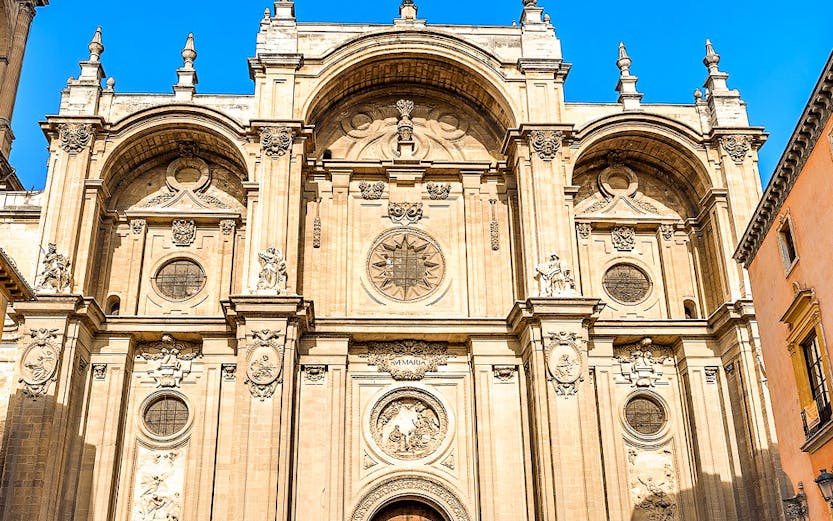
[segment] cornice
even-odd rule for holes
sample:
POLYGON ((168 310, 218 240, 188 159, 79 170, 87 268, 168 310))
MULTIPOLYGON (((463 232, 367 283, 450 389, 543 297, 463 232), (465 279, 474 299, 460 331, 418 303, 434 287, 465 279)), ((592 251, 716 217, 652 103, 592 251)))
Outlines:
POLYGON ((768 233, 817 143, 833 112, 833 53, 831 53, 823 72, 808 102, 785 151, 780 160, 734 256, 736 260, 748 268, 758 251, 765 237, 768 233))

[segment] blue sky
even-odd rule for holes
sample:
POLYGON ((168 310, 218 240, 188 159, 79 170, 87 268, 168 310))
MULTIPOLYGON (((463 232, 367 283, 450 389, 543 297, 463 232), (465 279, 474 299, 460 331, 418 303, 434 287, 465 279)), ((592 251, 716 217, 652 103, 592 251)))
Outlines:
MULTIPOLYGON (((772 136, 761 152, 760 170, 764 181, 768 180, 794 128, 833 45, 828 16, 829 3, 818 1, 801 2, 798 9, 777 1, 687 2, 651 1, 633 2, 538 0, 549 12, 562 43, 566 60, 574 65, 566 86, 567 101, 615 101, 617 43, 626 42, 645 102, 691 103, 694 89, 701 86, 707 74, 702 62, 706 37, 711 38, 722 57, 721 68, 730 74, 729 87, 739 89, 748 106, 752 125, 765 126, 772 136)), ((16 137, 11 160, 25 186, 43 188, 46 174, 46 141, 37 123, 57 111, 61 91, 68 77, 79 75, 78 61, 88 57, 87 44, 97 24, 103 27, 106 50, 102 58, 107 75, 116 78, 116 92, 170 92, 182 59, 179 54, 188 32, 194 31, 199 55, 196 63, 200 80, 198 93, 252 93, 246 59, 254 53, 255 37, 264 8, 271 3, 261 0, 104 2, 88 0, 53 0, 50 6, 39 9, 32 28, 12 127, 16 137)), ((522 0, 417 0, 420 17, 434 23, 509 25, 520 16, 522 0)), ((297 0, 296 6, 298 21, 370 22, 389 23, 398 13, 399 0, 369 1, 297 0)))

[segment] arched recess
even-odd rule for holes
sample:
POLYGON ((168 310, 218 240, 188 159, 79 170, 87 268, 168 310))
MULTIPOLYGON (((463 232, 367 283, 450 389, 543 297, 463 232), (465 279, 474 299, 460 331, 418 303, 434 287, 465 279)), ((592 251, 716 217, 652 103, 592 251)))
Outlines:
POLYGON ((324 59, 324 66, 314 88, 301 106, 301 118, 312 124, 319 123, 332 107, 345 99, 376 90, 383 90, 393 86, 404 95, 410 90, 417 94, 426 88, 433 88, 461 99, 474 110, 491 118, 497 126, 503 130, 516 127, 519 113, 504 87, 506 79, 500 71, 498 60, 462 40, 440 32, 418 31, 395 31, 360 37, 340 47, 324 59))
POLYGON ((574 205, 582 284, 585 293, 601 296, 608 304, 604 312, 607 316, 620 318, 683 319, 691 312, 691 303, 696 302, 695 308, 709 309, 720 300, 719 258, 714 239, 715 230, 710 216, 700 204, 714 187, 705 160, 705 149, 693 129, 660 117, 624 114, 602 119, 592 123, 577 133, 578 148, 571 184, 578 187, 574 205))
POLYGON ((442 484, 437 479, 410 475, 390 478, 380 483, 374 483, 356 506, 350 519, 352 521, 373 521, 376 514, 384 508, 397 501, 409 499, 416 499, 436 508, 450 521, 472 521, 472 517, 456 493, 452 492, 450 488, 442 484))
POLYGON ((248 172, 243 147, 246 141, 245 128, 221 113, 209 109, 179 105, 167 105, 137 112, 107 128, 109 140, 117 142, 117 146, 106 154, 100 176, 109 194, 117 194, 121 188, 143 173, 150 164, 174 157, 179 153, 180 143, 194 142, 202 154, 233 172, 243 181, 248 180, 248 172))

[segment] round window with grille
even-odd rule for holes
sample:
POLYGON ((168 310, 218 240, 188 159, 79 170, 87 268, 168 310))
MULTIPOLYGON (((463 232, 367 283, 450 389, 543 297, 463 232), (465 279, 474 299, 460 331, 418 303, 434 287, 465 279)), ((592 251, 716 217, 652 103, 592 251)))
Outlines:
POLYGON ((182 398, 172 394, 163 394, 153 400, 144 408, 143 419, 145 427, 151 435, 161 438, 166 438, 174 436, 182 432, 187 427, 189 416, 189 411, 187 405, 182 398))
POLYGON ((192 260, 184 259, 178 259, 165 264, 157 273, 154 280, 157 290, 164 296, 170 299, 179 301, 188 299, 194 296, 202 290, 205 284, 206 278, 205 273, 201 266, 192 260))
POLYGON ((662 430, 667 421, 665 409, 657 400, 647 396, 637 396, 629 401, 625 408, 625 418, 629 426, 635 431, 644 435, 656 435, 662 430))
POLYGON ((651 289, 651 284, 650 280, 645 272, 636 266, 629 264, 617 264, 609 269, 606 273, 603 280, 603 285, 606 292, 617 301, 627 304, 636 304, 642 302, 648 295, 651 289))

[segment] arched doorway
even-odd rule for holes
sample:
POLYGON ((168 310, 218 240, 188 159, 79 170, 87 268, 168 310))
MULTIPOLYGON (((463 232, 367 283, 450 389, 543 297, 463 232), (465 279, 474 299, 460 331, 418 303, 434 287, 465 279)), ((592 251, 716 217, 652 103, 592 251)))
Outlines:
POLYGON ((407 501, 399 501, 387 506, 378 512, 372 519, 372 521, 446 521, 446 518, 433 508, 423 503, 416 501, 409 500, 407 501))

